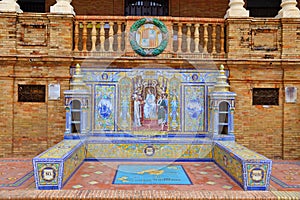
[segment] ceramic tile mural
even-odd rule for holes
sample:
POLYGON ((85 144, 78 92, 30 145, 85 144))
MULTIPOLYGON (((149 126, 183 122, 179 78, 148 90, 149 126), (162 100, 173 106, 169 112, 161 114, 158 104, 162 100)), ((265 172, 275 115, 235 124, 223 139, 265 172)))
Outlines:
POLYGON ((85 84, 94 86, 94 103, 93 108, 94 118, 93 125, 95 133, 101 133, 109 131, 114 134, 123 131, 128 131, 132 133, 150 131, 182 132, 194 134, 197 132, 207 133, 208 127, 208 121, 207 98, 207 91, 215 84, 218 71, 210 70, 202 70, 197 71, 193 70, 153 69, 109 69, 105 70, 84 68, 82 72, 85 84))
POLYGON ((96 144, 90 143, 92 144, 88 144, 87 153, 87 158, 114 158, 121 159, 119 158, 140 159, 153 159, 157 158, 164 159, 176 159, 180 158, 192 159, 199 158, 197 159, 206 158, 212 158, 211 149, 212 148, 211 144, 145 144, 141 143, 135 144, 111 144, 113 143, 107 144, 96 144))
POLYGON ((116 94, 115 87, 114 85, 96 85, 95 88, 95 128, 96 130, 109 131, 114 131, 115 129, 115 98, 116 94))
POLYGON ((243 167, 242 162, 237 160, 234 156, 234 153, 229 153, 220 148, 219 146, 215 145, 214 148, 214 158, 215 162, 228 172, 230 175, 242 185, 243 183, 243 167))
POLYGON ((247 172, 247 186, 256 187, 254 186, 259 186, 261 187, 266 185, 267 181, 267 174, 269 166, 266 164, 262 164, 257 163, 253 164, 246 164, 247 172))
POLYGON ((205 123, 204 125, 205 119, 205 88, 202 86, 187 86, 185 87, 184 88, 184 99, 185 103, 184 114, 184 131, 201 132, 205 131, 205 123))
MULTIPOLYGON (((131 123, 130 123, 132 119, 131 114, 132 113, 131 109, 132 103, 135 104, 136 104, 137 101, 134 100, 134 102, 131 101, 132 87, 132 82, 130 78, 125 77, 120 80, 119 89, 119 93, 118 97, 120 104, 119 102, 118 109, 119 111, 117 115, 118 126, 118 130, 131 130, 131 123)), ((133 125, 137 125, 135 124, 138 122, 134 121, 133 125)), ((137 96, 136 96, 132 98, 137 98, 137 96)), ((137 106, 139 105, 134 105, 137 106)))
POLYGON ((241 145, 236 143, 237 142, 222 142, 220 141, 219 143, 226 147, 229 151, 236 152, 238 152, 238 155, 241 159, 246 160, 251 159, 249 160, 258 159, 267 159, 267 158, 253 151, 252 151, 241 145))
POLYGON ((63 181, 63 183, 69 178, 77 167, 84 161, 86 154, 86 152, 85 145, 83 145, 73 153, 64 163, 63 181))
POLYGON ((41 155, 40 154, 39 158, 61 158, 69 152, 76 146, 82 142, 79 140, 64 140, 58 144, 45 152, 41 155))
POLYGON ((40 185, 57 185, 59 181, 58 179, 61 175, 59 174, 60 164, 58 163, 37 163, 38 178, 39 184, 40 185))

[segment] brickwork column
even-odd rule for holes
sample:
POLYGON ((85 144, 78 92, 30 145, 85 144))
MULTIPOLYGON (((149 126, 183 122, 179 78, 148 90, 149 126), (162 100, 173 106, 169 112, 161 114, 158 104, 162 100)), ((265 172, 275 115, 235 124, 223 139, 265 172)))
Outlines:
POLYGON ((75 15, 75 13, 73 8, 71 4, 72 0, 56 0, 56 4, 55 5, 50 7, 50 12, 53 13, 66 14, 70 14, 75 15))
POLYGON ((73 54, 72 47, 73 49, 73 28, 74 16, 70 15, 58 15, 48 14, 48 18, 50 22, 49 29, 49 44, 51 44, 49 48, 49 52, 48 54, 52 56, 63 55, 63 57, 68 57, 70 60, 73 54))
MULTIPOLYGON (((5 157, 12 157, 13 147, 13 126, 14 118, 13 120, 14 106, 14 67, 16 63, 16 35, 17 13, 13 12, 9 12, 3 13, 1 9, 0 16, 0 50, 1 54, 0 59, 0 71, 1 69, 0 78, 0 127, 1 130, 0 135, 0 158, 5 157)), ((3 8, 3 4, 0 4, 0 8, 3 8)))
POLYGON ((297 1, 295 0, 282 0, 281 7, 283 8, 278 12, 278 16, 277 14, 276 18, 300 18, 300 12, 299 8, 296 7, 297 3, 297 1))
POLYGON ((237 59, 249 57, 251 53, 251 48, 249 48, 251 40, 251 35, 249 34, 251 30, 251 18, 247 18, 239 19, 230 18, 226 20, 226 44, 227 42, 226 49, 227 55, 229 59, 237 59))
POLYGON ((0 3, 0 12, 15 12, 20 13, 24 12, 20 9, 20 7, 17 2, 17 0, 2 0, 0 3))
POLYGON ((249 11, 248 11, 243 7, 245 3, 244 4, 244 0, 230 0, 229 4, 227 5, 229 5, 229 9, 227 11, 225 16, 223 17, 226 18, 234 18, 245 17, 249 17, 249 11))

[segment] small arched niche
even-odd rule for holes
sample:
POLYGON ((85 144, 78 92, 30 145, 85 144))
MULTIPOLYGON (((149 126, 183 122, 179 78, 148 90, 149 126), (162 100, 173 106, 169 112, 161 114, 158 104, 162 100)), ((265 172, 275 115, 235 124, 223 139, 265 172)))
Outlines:
POLYGON ((229 117, 229 104, 226 102, 224 101, 219 104, 219 125, 218 134, 228 135, 226 134, 230 133, 228 131, 229 125, 228 121, 229 117))
POLYGON ((81 102, 78 100, 73 100, 71 103, 71 133, 80 133, 81 131, 81 102))

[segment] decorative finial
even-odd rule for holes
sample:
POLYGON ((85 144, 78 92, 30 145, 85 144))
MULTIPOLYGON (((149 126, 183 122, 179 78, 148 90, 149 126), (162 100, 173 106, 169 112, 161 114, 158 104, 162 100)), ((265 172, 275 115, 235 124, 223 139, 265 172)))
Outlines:
POLYGON ((224 65, 220 65, 219 76, 217 78, 217 82, 215 86, 214 91, 223 92, 229 91, 230 86, 229 85, 227 82, 227 76, 225 74, 224 65))
POLYGON ((224 71, 224 65, 222 63, 220 66, 220 71, 224 71))
POLYGON ((73 81, 71 82, 71 86, 73 90, 81 90, 85 88, 85 85, 83 81, 83 75, 81 73, 81 69, 80 64, 76 64, 75 71, 75 72, 72 78, 73 78, 73 81))
POLYGON ((78 62, 76 65, 75 73, 76 75, 80 75, 81 71, 80 64, 78 62))

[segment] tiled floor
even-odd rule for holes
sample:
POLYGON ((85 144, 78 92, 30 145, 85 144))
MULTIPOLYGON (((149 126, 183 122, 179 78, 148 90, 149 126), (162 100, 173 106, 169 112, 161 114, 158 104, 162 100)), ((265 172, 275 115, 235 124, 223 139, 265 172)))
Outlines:
POLYGON ((271 182, 271 190, 278 190, 283 191, 281 190, 290 191, 300 191, 300 161, 273 161, 272 171, 271 182))
MULTIPOLYGON (((98 162, 85 162, 77 171, 64 187, 63 190, 57 191, 46 190, 46 191, 36 190, 33 176, 32 159, 0 159, 0 199, 96 199, 192 199, 247 199, 251 200, 264 199, 272 200, 279 199, 300 199, 300 161, 274 161, 273 166, 272 179, 269 191, 243 191, 241 187, 232 180, 220 169, 212 162, 176 162, 176 165, 182 165, 193 184, 191 185, 119 185, 113 184, 116 171, 119 164, 136 164, 138 163, 98 162)), ((166 164, 175 164, 173 163, 163 163, 166 164)), ((150 163, 154 165, 159 163, 150 163)))
MULTIPOLYGON (((65 186, 64 189, 78 189, 82 190, 89 189, 100 189, 123 190, 130 190, 134 189, 139 190, 178 190, 190 190, 188 191, 197 190, 242 190, 238 185, 225 174, 222 170, 218 168, 216 164, 210 162, 194 163, 196 162, 188 163, 182 163, 176 162, 176 165, 182 165, 190 179, 193 184, 191 185, 122 185, 112 184, 114 179, 117 167, 121 163, 113 162, 85 162, 65 186)), ((144 163, 125 163, 128 164, 146 164, 144 163)), ((150 163, 153 164, 164 164, 162 163, 150 163)))
MULTIPOLYGON (((212 162, 176 162, 176 165, 182 165, 193 184, 191 185, 119 185, 113 184, 113 182, 118 164, 136 164, 138 163, 112 162, 85 162, 63 188, 65 190, 147 190, 190 191, 242 191, 242 188, 223 172, 217 165, 212 162)), ((35 185, 32 170, 32 164, 31 159, 0 159, 0 190, 13 190, 18 189, 35 190, 35 185)), ((273 166, 270 191, 300 191, 300 161, 274 161, 273 166)), ((153 164, 175 164, 173 163, 150 163, 153 164)))
POLYGON ((0 159, 0 190, 5 189, 21 189, 32 188, 34 182, 33 171, 32 163, 32 159, 0 159))

